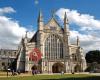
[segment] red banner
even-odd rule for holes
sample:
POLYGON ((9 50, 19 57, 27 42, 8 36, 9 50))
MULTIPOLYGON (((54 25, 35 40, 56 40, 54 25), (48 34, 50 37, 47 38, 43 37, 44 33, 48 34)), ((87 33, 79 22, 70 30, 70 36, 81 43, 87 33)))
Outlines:
POLYGON ((29 54, 29 60, 37 62, 41 59, 42 55, 39 49, 38 48, 34 48, 29 54))

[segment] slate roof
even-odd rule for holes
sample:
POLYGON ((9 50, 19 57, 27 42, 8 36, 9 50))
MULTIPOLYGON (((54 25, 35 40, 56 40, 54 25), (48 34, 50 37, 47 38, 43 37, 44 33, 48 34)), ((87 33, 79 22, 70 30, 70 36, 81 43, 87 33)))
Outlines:
POLYGON ((37 31, 30 40, 29 42, 37 42, 37 37, 38 31, 37 31))

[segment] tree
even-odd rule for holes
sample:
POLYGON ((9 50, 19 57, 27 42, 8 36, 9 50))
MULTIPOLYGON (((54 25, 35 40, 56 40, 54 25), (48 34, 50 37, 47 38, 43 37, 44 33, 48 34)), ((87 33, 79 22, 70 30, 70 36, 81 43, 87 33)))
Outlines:
POLYGON ((10 69, 16 71, 17 60, 15 58, 14 61, 11 62, 9 66, 10 69))
POLYGON ((100 63, 100 51, 98 50, 94 50, 92 51, 88 51, 90 52, 86 53, 86 57, 84 58, 86 58, 87 66, 88 66, 86 70, 87 71, 91 72, 95 72, 100 71, 99 65, 100 63))
POLYGON ((100 64, 100 51, 98 50, 94 50, 92 51, 88 51, 90 52, 86 53, 86 57, 84 58, 86 58, 86 62, 89 63, 98 62, 96 63, 100 64))

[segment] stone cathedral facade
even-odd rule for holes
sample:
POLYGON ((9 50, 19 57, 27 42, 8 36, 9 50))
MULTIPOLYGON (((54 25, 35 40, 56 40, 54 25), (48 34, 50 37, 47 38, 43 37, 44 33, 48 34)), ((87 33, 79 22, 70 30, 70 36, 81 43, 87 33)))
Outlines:
POLYGON ((83 72, 86 68, 86 61, 83 53, 83 49, 80 46, 80 42, 78 36, 77 39, 76 44, 71 44, 69 40, 70 36, 70 33, 68 21, 66 14, 65 12, 64 18, 63 25, 64 23, 63 27, 58 23, 54 16, 52 16, 50 20, 45 24, 44 22, 42 13, 40 11, 39 15, 37 23, 38 23, 38 29, 36 33, 35 33, 31 39, 28 38, 26 33, 26 35, 25 38, 23 38, 19 46, 19 53, 17 61, 17 69, 21 71, 31 71, 31 68, 35 65, 36 65, 38 70, 43 73, 58 73, 62 71, 67 72, 65 73, 78 72, 83 72), (38 48, 41 52, 42 54, 42 58, 40 62, 36 64, 34 61, 30 61, 29 58, 29 54, 34 48, 38 48))

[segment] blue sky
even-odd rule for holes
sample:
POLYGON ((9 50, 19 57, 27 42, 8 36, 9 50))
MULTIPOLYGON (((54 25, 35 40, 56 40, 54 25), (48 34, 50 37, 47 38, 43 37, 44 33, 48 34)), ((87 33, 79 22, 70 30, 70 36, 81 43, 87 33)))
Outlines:
POLYGON ((72 37, 71 35, 71 41, 75 40, 77 35, 78 37, 79 35, 82 47, 86 49, 89 48, 89 50, 96 49, 100 49, 99 47, 100 42, 99 41, 100 39, 98 34, 100 33, 100 10, 99 6, 100 4, 100 0, 0 0, 0 29, 1 29, 0 32, 1 35, 0 40, 1 48, 4 47, 8 48, 9 47, 11 48, 16 45, 17 46, 21 38, 25 33, 26 30, 29 30, 31 35, 32 34, 37 30, 37 19, 39 11, 41 8, 43 15, 44 21, 47 22, 50 18, 52 14, 52 10, 55 10, 55 16, 59 18, 59 20, 63 21, 63 17, 65 10, 67 13, 67 15, 69 20, 72 37), (7 32, 10 34, 5 34, 7 32), (30 30, 34 30, 33 32, 30 30), (4 42, 5 44, 1 44, 4 42), (4 27, 1 26, 2 24, 4 27), (5 45, 9 44, 8 45, 8 46, 5 45), (15 30, 18 29, 17 31, 15 30), (12 40, 14 41, 11 41, 12 40), (5 42, 6 40, 6 43, 5 42))
POLYGON ((100 11, 99 5, 100 1, 100 0, 4 0, 0 0, 0 5, 1 9, 3 7, 11 6, 10 7, 14 8, 15 11, 16 9, 16 13, 12 14, 9 14, 8 16, 14 19, 19 21, 21 25, 27 26, 26 27, 30 25, 35 26, 36 26, 36 23, 38 15, 39 9, 41 9, 43 13, 44 17, 44 19, 48 20, 49 17, 50 19, 51 13, 51 12, 54 8, 54 10, 58 10, 60 8, 66 8, 78 10, 78 12, 88 14, 94 15, 96 19, 100 19, 99 11, 100 11), (35 1, 37 1, 40 3, 36 4, 35 4, 35 1))

